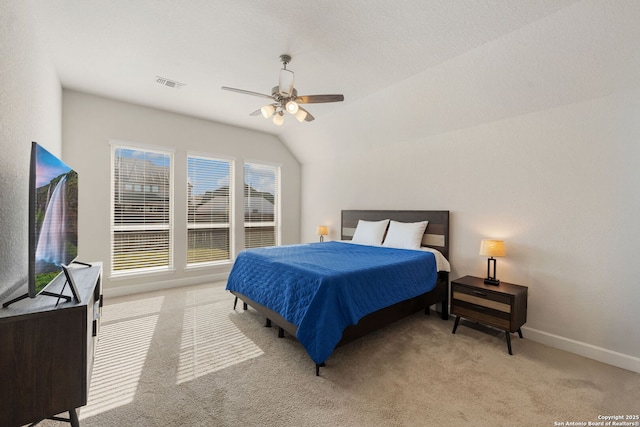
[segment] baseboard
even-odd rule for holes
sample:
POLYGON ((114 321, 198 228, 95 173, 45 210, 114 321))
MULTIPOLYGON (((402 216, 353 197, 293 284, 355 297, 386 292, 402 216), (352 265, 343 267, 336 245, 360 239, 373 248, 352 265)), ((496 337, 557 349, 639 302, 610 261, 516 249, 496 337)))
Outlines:
POLYGON ((229 272, 221 273, 195 277, 163 281, 156 281, 149 283, 134 285, 120 286, 107 288, 103 288, 103 294, 105 298, 110 298, 136 294, 179 287, 198 285, 200 284, 224 281, 225 283, 228 278, 229 272))
POLYGON ((522 328, 525 337, 533 341, 576 354, 627 370, 640 373, 640 358, 616 352, 588 344, 538 330, 524 326, 522 328))

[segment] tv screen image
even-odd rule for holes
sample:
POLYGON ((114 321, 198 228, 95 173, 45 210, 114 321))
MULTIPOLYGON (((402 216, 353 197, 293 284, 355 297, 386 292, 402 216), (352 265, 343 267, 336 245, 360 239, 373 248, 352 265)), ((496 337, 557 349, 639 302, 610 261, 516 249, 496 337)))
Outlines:
POLYGON ((35 142, 32 145, 30 176, 30 195, 29 254, 30 258, 29 277, 29 296, 34 297, 62 271, 62 267, 74 261, 77 256, 78 210, 78 175, 74 170, 44 148, 35 142))

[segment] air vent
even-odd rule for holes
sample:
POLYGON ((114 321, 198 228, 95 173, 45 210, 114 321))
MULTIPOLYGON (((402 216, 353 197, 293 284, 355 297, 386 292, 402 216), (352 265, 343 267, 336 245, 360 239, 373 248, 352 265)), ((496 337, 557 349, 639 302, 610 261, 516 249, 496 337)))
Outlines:
POLYGON ((179 89, 186 84, 182 83, 173 80, 158 76, 156 76, 156 83, 160 84, 167 87, 179 89))

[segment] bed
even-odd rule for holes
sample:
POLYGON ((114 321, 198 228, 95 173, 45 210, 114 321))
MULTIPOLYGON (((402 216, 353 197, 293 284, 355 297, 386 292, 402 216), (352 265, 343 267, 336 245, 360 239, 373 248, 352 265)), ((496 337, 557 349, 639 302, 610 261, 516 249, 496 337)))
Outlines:
POLYGON ((227 288, 235 297, 234 310, 238 299, 242 300, 245 311, 250 306, 266 317, 267 326, 276 323, 281 338, 285 331, 297 338, 315 363, 317 376, 334 349, 421 310, 428 314, 432 305, 441 303, 441 317, 448 320, 448 301, 449 211, 410 211, 344 210, 341 216, 341 240, 337 241, 244 250, 238 255, 228 279, 227 288), (408 250, 404 245, 407 227, 411 229, 412 250, 408 250), (368 242, 367 239, 385 239, 385 246, 368 242), (401 245, 393 245, 399 235, 403 238, 401 245), (416 227, 423 223, 427 228, 416 227))

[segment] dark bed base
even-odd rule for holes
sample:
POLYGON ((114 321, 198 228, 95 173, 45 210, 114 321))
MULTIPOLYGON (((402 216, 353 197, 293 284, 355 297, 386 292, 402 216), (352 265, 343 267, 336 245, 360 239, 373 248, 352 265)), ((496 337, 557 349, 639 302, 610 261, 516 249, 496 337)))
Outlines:
MULTIPOLYGON (((442 320, 448 320, 448 286, 449 278, 447 272, 439 272, 435 288, 429 292, 393 305, 369 314, 364 317, 355 325, 348 326, 343 332, 342 339, 335 347, 339 347, 380 329, 424 309, 425 314, 430 314, 430 305, 441 303, 441 316, 442 320)), ((243 306, 245 310, 250 306, 266 317, 266 326, 270 327, 274 322, 279 328, 279 337, 284 337, 284 331, 295 337, 297 331, 297 327, 269 308, 257 303, 244 295, 234 291, 230 292, 237 297, 233 305, 235 310, 238 299, 243 300, 243 306)), ((319 376, 319 368, 325 365, 316 363, 316 375, 319 376)))
POLYGON ((336 347, 346 344, 356 339, 380 329, 390 324, 424 309, 425 314, 430 314, 430 306, 439 303, 441 304, 441 318, 448 321, 448 273, 442 271, 438 276, 436 287, 431 291, 408 300, 403 301, 372 313, 364 317, 355 325, 348 326, 343 333, 342 339, 336 347))

